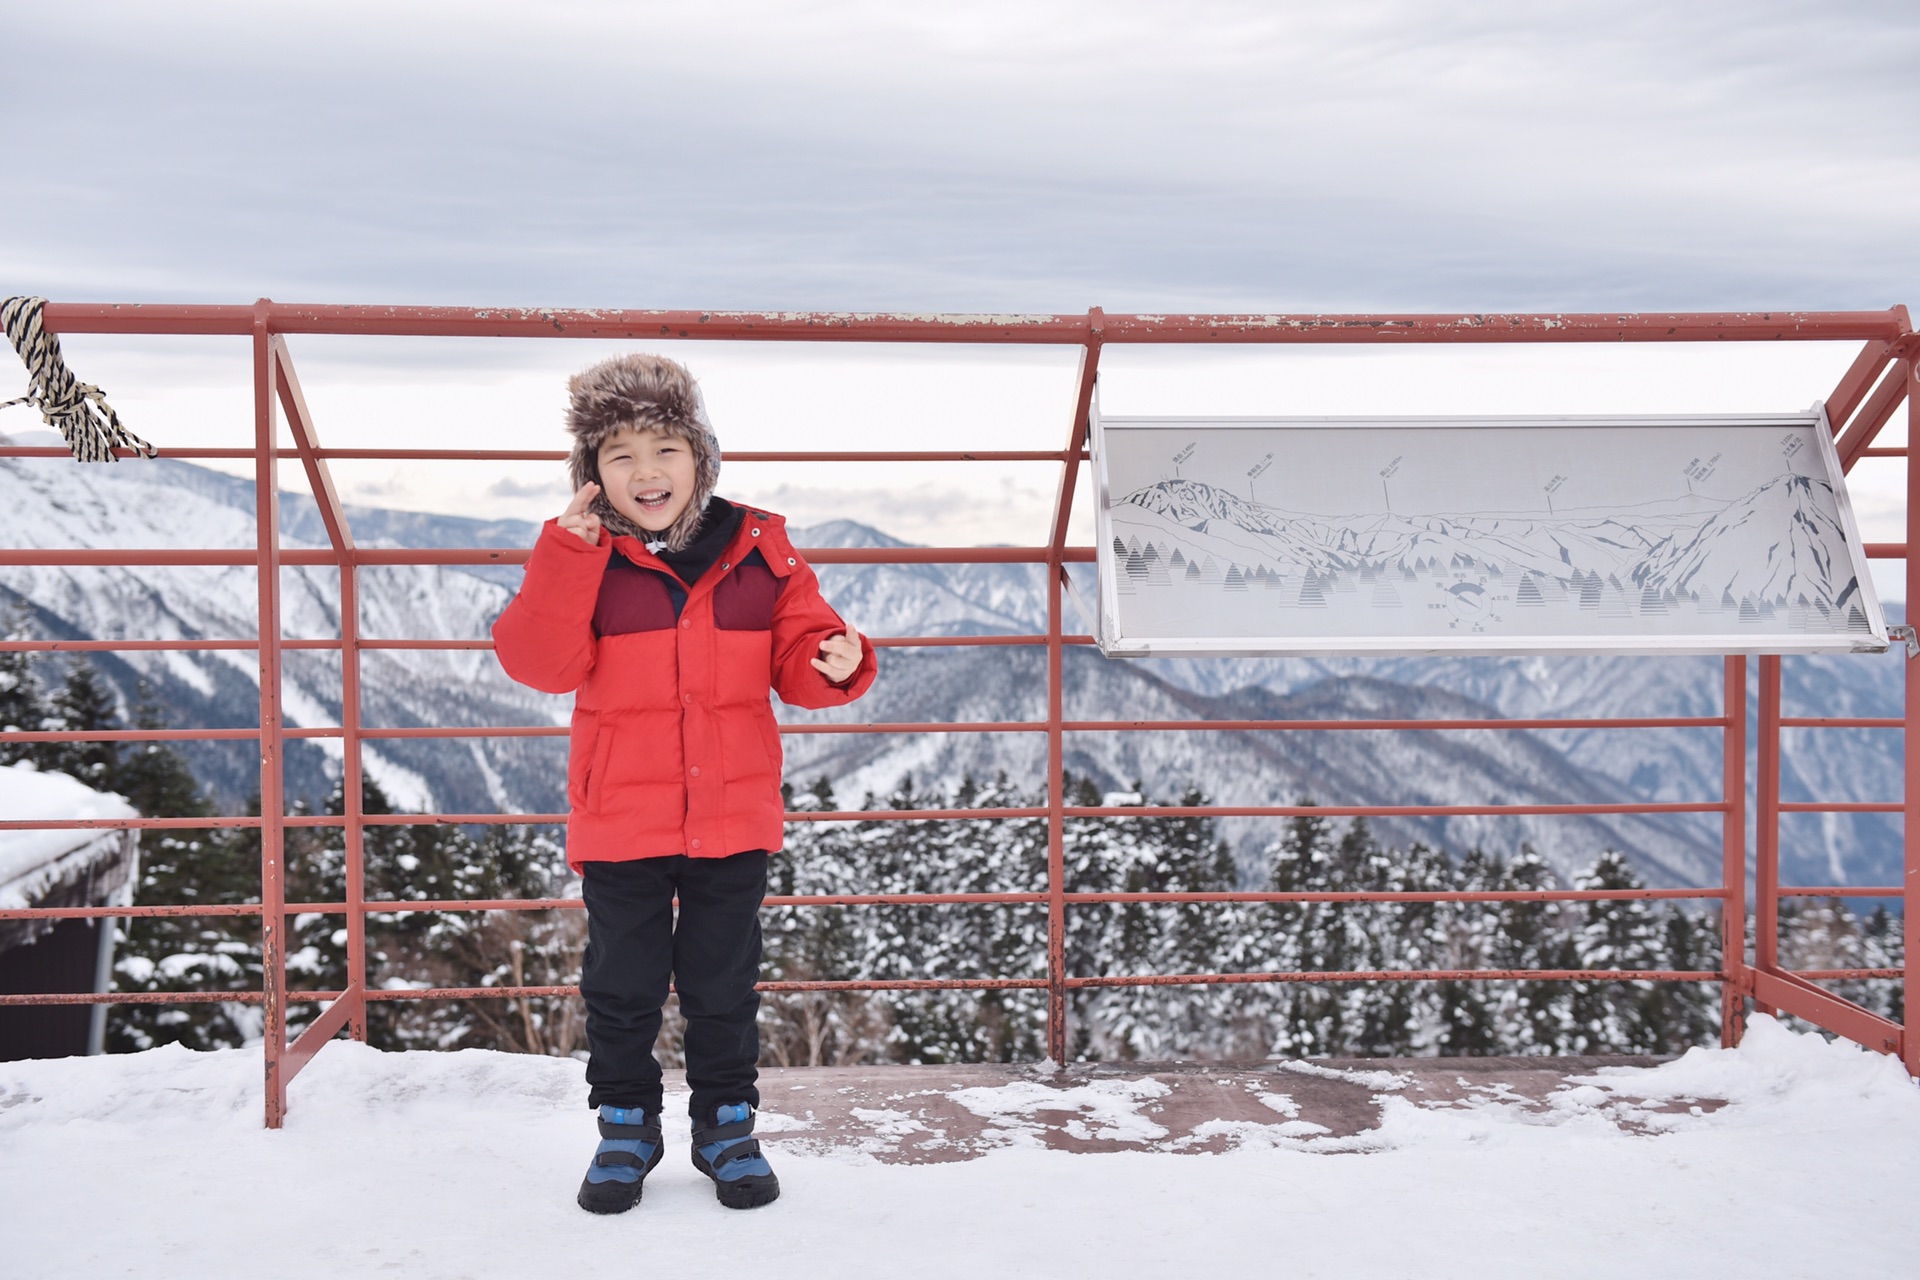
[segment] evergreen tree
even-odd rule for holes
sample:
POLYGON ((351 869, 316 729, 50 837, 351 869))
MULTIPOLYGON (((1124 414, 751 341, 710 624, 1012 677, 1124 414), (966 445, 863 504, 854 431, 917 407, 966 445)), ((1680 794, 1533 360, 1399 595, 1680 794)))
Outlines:
MULTIPOLYGON (((1700 982, 1649 983, 1639 998, 1639 1021, 1644 1030, 1641 1038, 1650 1053, 1678 1054, 1695 1045, 1713 1042, 1719 1034, 1720 1006, 1717 984, 1700 982)), ((1686 971, 1719 970, 1720 962, 1718 921, 1675 902, 1666 910, 1659 924, 1664 934, 1657 967, 1686 971)))
MULTIPOLYGON (((1649 902, 1644 899, 1588 899, 1581 904, 1580 923, 1574 939, 1574 969, 1654 969, 1661 953, 1662 929, 1649 902)), ((1653 1052, 1652 1036, 1643 1019, 1644 1003, 1652 984, 1599 980, 1571 983, 1570 1016, 1574 1035, 1570 1048, 1579 1053, 1653 1052)), ((1574 883, 1581 890, 1633 890, 1645 888, 1623 856, 1608 850, 1574 883)))
MULTIPOLYGON (((1501 1052, 1499 1032, 1494 1009, 1487 998, 1485 983, 1474 981, 1442 981, 1434 988, 1435 1022, 1429 1039, 1432 1050, 1442 1056, 1475 1056, 1501 1052)), ((1436 915, 1437 939, 1433 968, 1460 970, 1491 967, 1499 915, 1490 903, 1454 904, 1436 915)), ((1503 887, 1507 870, 1503 860, 1474 847, 1461 858, 1453 880, 1463 892, 1488 892, 1503 887)))
MULTIPOLYGON (((54 710, 35 669, 34 654, 21 650, 0 650, 0 732, 43 732, 56 727, 54 710)), ((0 767, 28 760, 41 769, 52 768, 59 744, 0 742, 0 767)), ((9 640, 25 640, 31 638, 26 610, 16 601, 0 619, 0 635, 9 640)))
MULTIPOLYGON (((1577 967, 1573 943, 1562 925, 1563 913, 1559 904, 1542 900, 1510 900, 1491 912, 1498 925, 1489 932, 1485 967, 1512 970, 1567 969, 1577 967)), ((1572 1027, 1567 984, 1554 980, 1523 980, 1499 985, 1495 1006, 1498 1052, 1523 1054, 1567 1052, 1572 1027)), ((1490 885, 1502 891, 1539 892, 1557 887, 1551 868, 1532 849, 1525 847, 1490 885)))
MULTIPOLYGON (((115 991, 217 994, 260 990, 262 977, 258 916, 242 915, 131 917, 122 924, 116 957, 115 991)), ((143 831, 140 876, 134 900, 137 905, 233 905, 259 901, 259 838, 257 830, 233 828, 173 829, 143 831)), ((239 1046, 258 1038, 262 1023, 257 1005, 211 1001, 205 1004, 115 1005, 109 1009, 108 1044, 111 1051, 133 1051, 176 1042, 197 1050, 239 1046)), ((131 775, 123 792, 144 816, 205 817, 214 812, 176 753, 155 742, 130 755, 131 775)), ((141 727, 161 727, 156 709, 144 702, 135 712, 141 727)), ((257 795, 247 807, 252 815, 260 813, 257 795)))
MULTIPOLYGON (((111 731, 121 727, 115 697, 101 681, 91 663, 82 658, 70 664, 64 685, 51 703, 50 727, 67 732, 111 731)), ((113 791, 120 758, 119 744, 109 741, 73 741, 49 744, 41 767, 68 774, 96 790, 113 791)))

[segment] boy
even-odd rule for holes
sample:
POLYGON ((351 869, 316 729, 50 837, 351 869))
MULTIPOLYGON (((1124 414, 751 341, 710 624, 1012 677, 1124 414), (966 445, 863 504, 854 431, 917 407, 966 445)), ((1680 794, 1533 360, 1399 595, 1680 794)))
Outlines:
POLYGON ((781 748, 768 690, 792 705, 815 708, 847 703, 865 692, 876 674, 874 649, 821 599, 815 575, 789 544, 782 518, 713 496, 721 455, 694 379, 666 357, 628 354, 592 366, 569 381, 572 502, 540 532, 519 593, 492 628, 498 659, 513 679, 550 693, 577 692, 570 736, 567 855, 582 880, 590 930, 580 983, 587 1008, 589 1105, 598 1109, 601 1141, 576 1199, 591 1213, 622 1213, 640 1201, 643 1180, 661 1158, 662 1073, 652 1053, 671 976, 687 1021, 685 1043, 695 1166, 712 1179, 722 1204, 745 1209, 774 1201, 779 1185, 751 1132, 757 1104, 759 921, 769 854, 782 845, 781 748))

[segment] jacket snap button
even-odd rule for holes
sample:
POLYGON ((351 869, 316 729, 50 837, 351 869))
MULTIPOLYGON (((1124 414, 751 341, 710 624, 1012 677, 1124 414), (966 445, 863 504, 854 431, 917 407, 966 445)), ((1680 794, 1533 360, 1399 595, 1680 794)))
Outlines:
POLYGON ((751 530, 751 536, 756 537, 760 536, 760 529, 754 526, 751 530))
POLYGON ((690 848, 697 850, 702 847, 702 843, 700 839, 695 839, 690 842, 690 848))
POLYGON ((730 569, 730 563, 724 563, 721 565, 721 569, 723 572, 730 569))
POLYGON ((683 629, 690 629, 691 625, 691 619, 683 619, 681 623, 683 629))
POLYGON ((797 562, 795 558, 790 557, 786 560, 789 566, 794 566, 797 562))
POLYGON ((683 702, 689 705, 691 705, 694 700, 692 693, 683 694, 683 702))
POLYGON ((699 766, 694 766, 689 769, 690 776, 698 778, 701 772, 699 766))

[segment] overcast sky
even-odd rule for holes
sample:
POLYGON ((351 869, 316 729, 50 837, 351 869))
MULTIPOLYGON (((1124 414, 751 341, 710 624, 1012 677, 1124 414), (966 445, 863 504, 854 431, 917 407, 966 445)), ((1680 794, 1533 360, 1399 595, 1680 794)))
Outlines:
MULTIPOLYGON (((1353 2, 843 3, 64 3, 0 7, 11 121, 0 140, 0 290, 69 300, 284 301, 805 309, 1396 311, 1861 308, 1920 302, 1919 10, 1902 4, 1353 2)), ((312 353, 316 395, 393 385, 515 366, 545 386, 578 356, 500 347, 346 345, 312 353)), ((131 398, 193 383, 188 355, 143 363, 96 342, 90 377, 131 398)), ((1822 356, 1751 408, 1799 409, 1829 389, 1838 353, 1822 356)), ((1070 383, 1070 366, 993 359, 985 376, 1013 389, 1030 376, 1070 383)), ((898 432, 898 411, 853 396, 838 418, 898 432)), ((711 400, 727 401, 712 372, 748 370, 759 356, 702 357, 711 400)), ((1021 433, 1061 412, 1051 404, 1005 420, 1021 433)), ((1532 402, 1504 410, 1577 411, 1581 404, 1532 402)), ((547 392, 541 430, 552 435, 557 392, 547 392)), ((1271 391, 1245 411, 1292 408, 1271 391)))
POLYGON ((0 41, 10 51, 1 270, 12 288, 68 299, 252 299, 697 307, 1371 310, 1864 307, 1914 300, 1920 172, 1913 131, 1920 99, 1920 12, 1904 5, 1834 3, 1205 3, 539 3, 86 3, 5 6, 0 41))

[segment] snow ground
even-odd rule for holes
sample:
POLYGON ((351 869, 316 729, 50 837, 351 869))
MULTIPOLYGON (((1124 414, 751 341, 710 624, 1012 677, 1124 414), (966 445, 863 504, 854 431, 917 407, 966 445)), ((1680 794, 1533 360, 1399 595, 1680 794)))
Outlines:
MULTIPOLYGON (((294 1082, 285 1130, 261 1130, 258 1053, 159 1050, 137 1055, 0 1064, 0 1274, 44 1276, 341 1276, 700 1275, 751 1269, 793 1277, 1176 1276, 1219 1273, 1316 1277, 1823 1277, 1907 1275, 1920 1244, 1920 1091, 1893 1060, 1788 1031, 1762 1017, 1738 1051, 1698 1050, 1661 1067, 1610 1069, 1571 1081, 1543 1110, 1493 1098, 1431 1107, 1387 1092, 1380 1126, 1360 1148, 1315 1150, 1275 1094, 1273 1126, 1244 1126, 1239 1147, 1225 1154, 1071 1153, 1017 1141, 974 1159, 932 1164, 882 1163, 857 1149, 827 1150, 798 1138, 806 1122, 768 1114, 769 1144, 785 1187, 780 1203, 744 1214, 722 1209, 685 1159, 684 1097, 668 1100, 669 1154, 634 1213, 596 1220, 571 1203, 593 1141, 579 1063, 482 1052, 382 1054, 348 1042, 328 1046, 294 1082), (1652 1109, 1651 1103, 1723 1098, 1720 1110, 1652 1109)), ((1051 1100, 1116 1134, 1152 1135, 1139 1110, 1160 1092, 1151 1080, 1051 1100)), ((1014 1119, 1049 1106, 1044 1077, 955 1098, 974 1113, 1014 1119)))

